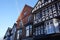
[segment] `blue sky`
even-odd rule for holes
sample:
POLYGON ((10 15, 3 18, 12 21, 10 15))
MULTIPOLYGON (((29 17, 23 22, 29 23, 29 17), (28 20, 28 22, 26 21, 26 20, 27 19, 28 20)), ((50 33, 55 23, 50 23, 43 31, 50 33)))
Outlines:
POLYGON ((3 39, 4 34, 5 34, 8 27, 11 27, 11 29, 13 25, 16 21, 23 8, 25 4, 29 4, 27 5, 34 7, 35 3, 36 5, 37 0, 0 0, 0 40, 1 40, 2 37, 3 39))

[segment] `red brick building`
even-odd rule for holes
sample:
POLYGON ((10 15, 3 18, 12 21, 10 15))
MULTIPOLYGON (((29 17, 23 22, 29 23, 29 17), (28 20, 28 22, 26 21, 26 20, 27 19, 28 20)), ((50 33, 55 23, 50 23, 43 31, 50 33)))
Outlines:
MULTIPOLYGON (((31 7, 27 5, 25 5, 22 11, 17 20, 17 29, 19 30, 20 34, 19 35, 19 39, 27 37, 26 36, 26 30, 25 26, 28 22, 29 17, 30 15, 32 20, 33 18, 31 14, 32 7, 31 7)), ((32 22, 31 19, 30 22, 32 22)), ((18 34, 18 31, 17 32, 18 34)))

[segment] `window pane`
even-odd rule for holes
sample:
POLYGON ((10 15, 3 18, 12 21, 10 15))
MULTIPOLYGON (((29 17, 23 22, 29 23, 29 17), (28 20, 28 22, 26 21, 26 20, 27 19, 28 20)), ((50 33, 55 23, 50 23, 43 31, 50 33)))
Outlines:
POLYGON ((26 36, 29 36, 29 30, 26 30, 26 36))
POLYGON ((29 26, 27 26, 26 29, 26 36, 29 36, 29 26))
POLYGON ((36 37, 37 35, 37 28, 35 29, 36 31, 36 37))
POLYGON ((32 25, 30 25, 30 28, 32 28, 32 25))
POLYGON ((55 33, 53 22, 54 21, 50 20, 45 23, 46 25, 48 22, 48 26, 47 24, 45 29, 47 34, 55 33))
POLYGON ((40 13, 37 13, 36 15, 36 19, 40 19, 40 13))
POLYGON ((56 32, 54 31, 54 27, 53 24, 50 24, 53 22, 50 22, 49 27, 49 34, 52 33, 56 32))
POLYGON ((17 39, 19 39, 19 29, 17 32, 17 39))
POLYGON ((40 27, 41 33, 42 35, 43 33, 43 26, 40 27))
POLYGON ((50 5, 48 8, 49 8, 49 13, 52 13, 52 9, 50 5))
POLYGON ((52 4, 52 10, 55 11, 56 9, 55 3, 53 6, 52 4))
POLYGON ((21 36, 22 34, 22 28, 19 33, 21 36))
POLYGON ((38 35, 40 35, 40 27, 38 27, 38 35))
POLYGON ((29 29, 29 25, 28 27, 27 25, 26 30, 29 29))

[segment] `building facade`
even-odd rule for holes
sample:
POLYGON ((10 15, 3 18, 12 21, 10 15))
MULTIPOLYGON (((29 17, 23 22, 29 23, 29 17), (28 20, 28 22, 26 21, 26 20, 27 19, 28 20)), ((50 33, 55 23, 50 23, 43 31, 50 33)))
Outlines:
POLYGON ((4 40, 10 40, 11 32, 11 28, 8 28, 3 39, 4 40))
POLYGON ((18 40, 29 40, 26 38, 32 35, 31 33, 30 35, 30 29, 32 34, 32 23, 33 19, 32 21, 33 18, 31 14, 32 9, 33 8, 27 5, 25 5, 20 15, 17 20, 17 26, 18 32, 17 30, 18 34, 16 34, 20 36, 18 36, 18 40), (31 26, 31 30, 30 28, 31 26))
POLYGON ((34 16, 33 26, 33 30, 34 40, 41 40, 39 39, 44 40, 46 39, 47 40, 47 39, 50 40, 54 39, 55 40, 58 38, 59 38, 60 34, 60 17, 59 19, 60 15, 60 0, 38 0, 38 1, 32 11, 32 13, 34 16))
POLYGON ((16 27, 17 25, 18 24, 14 23, 13 28, 10 28, 8 27, 7 31, 3 39, 6 40, 16 40, 16 30, 17 32, 16 27))
POLYGON ((17 24, 15 22, 13 26, 14 27, 12 27, 10 39, 12 40, 16 40, 17 38, 16 37, 17 31, 16 26, 17 28, 17 24))
POLYGON ((52 40, 53 39, 54 40, 60 39, 60 0, 38 0, 38 2, 36 3, 36 5, 34 6, 34 8, 30 7, 31 6, 25 5, 21 13, 20 14, 18 18, 17 21, 16 21, 17 23, 16 23, 13 25, 13 28, 11 30, 9 28, 4 37, 5 40, 52 40), (10 30, 10 31, 9 31, 10 30))

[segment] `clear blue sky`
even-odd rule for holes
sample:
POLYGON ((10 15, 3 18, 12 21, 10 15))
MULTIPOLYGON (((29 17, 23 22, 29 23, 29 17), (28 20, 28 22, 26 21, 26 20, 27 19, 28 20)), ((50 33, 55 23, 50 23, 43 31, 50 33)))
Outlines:
POLYGON ((0 0, 0 40, 1 40, 2 37, 3 39, 4 34, 5 34, 8 27, 12 27, 13 25, 16 21, 19 15, 23 8, 25 4, 27 4, 33 7, 34 7, 35 3, 36 5, 37 0, 0 0))

